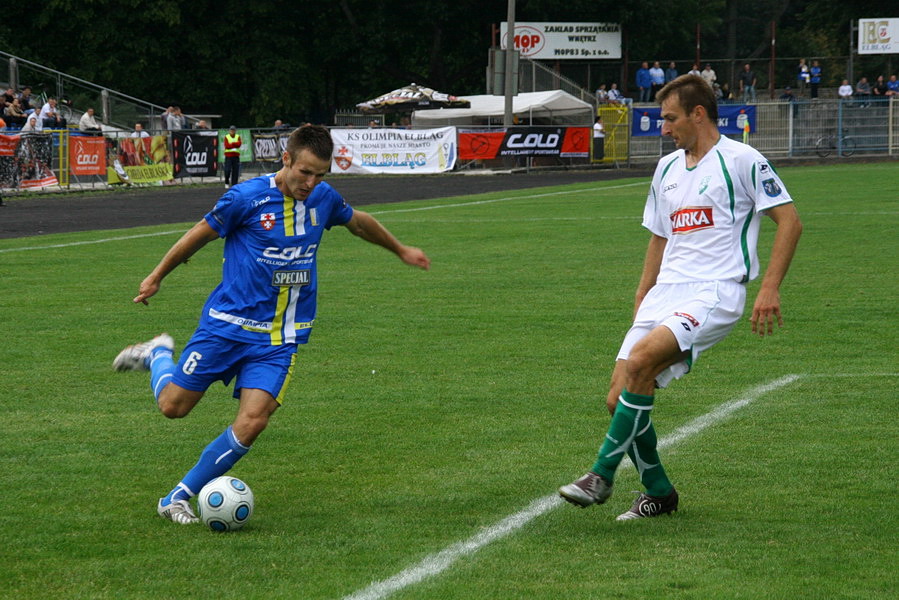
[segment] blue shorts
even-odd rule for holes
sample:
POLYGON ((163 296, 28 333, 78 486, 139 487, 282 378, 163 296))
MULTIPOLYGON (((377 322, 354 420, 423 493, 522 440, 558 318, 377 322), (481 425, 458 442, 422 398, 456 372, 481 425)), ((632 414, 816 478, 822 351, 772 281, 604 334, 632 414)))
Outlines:
POLYGON ((222 381, 226 386, 236 377, 233 396, 238 399, 242 388, 252 388, 264 390, 270 394, 281 404, 292 374, 296 356, 297 346, 292 344, 273 346, 266 346, 235 341, 197 329, 181 354, 172 381, 180 387, 194 391, 206 391, 214 381, 222 381))

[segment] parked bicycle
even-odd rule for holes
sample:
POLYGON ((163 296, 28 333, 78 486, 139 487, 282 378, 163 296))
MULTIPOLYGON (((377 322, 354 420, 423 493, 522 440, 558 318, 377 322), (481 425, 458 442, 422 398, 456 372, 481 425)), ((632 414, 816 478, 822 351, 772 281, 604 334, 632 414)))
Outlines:
POLYGON ((856 146, 855 141, 844 132, 839 139, 839 146, 836 134, 823 135, 816 140, 816 151, 819 156, 823 158, 828 156, 839 148, 841 156, 849 157, 855 152, 856 146))

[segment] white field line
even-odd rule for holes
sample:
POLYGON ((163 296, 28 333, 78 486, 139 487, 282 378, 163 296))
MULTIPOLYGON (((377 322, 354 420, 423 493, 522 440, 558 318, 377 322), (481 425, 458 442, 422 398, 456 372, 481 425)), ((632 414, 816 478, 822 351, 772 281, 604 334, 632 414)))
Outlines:
MULTIPOLYGON (((535 499, 527 508, 505 518, 466 540, 459 542, 425 558, 420 562, 387 579, 376 582, 344 598, 344 600, 379 600, 408 587, 440 574, 461 558, 475 553, 485 546, 518 530, 535 518, 565 503, 556 494, 535 499)), ((659 448, 666 448, 679 443, 728 418, 735 412, 767 394, 801 379, 803 375, 792 374, 752 388, 738 398, 723 404, 679 428, 659 441, 659 448)))
MULTIPOLYGON (((487 200, 435 205, 433 206, 404 209, 374 211, 369 214, 381 216, 402 213, 480 205, 526 199, 540 198, 587 192, 599 192, 630 187, 649 185, 646 181, 612 186, 571 190, 538 194, 530 194, 518 196, 511 196, 487 200)), ((55 249, 128 240, 141 238, 167 235, 186 232, 187 228, 183 230, 169 231, 153 233, 115 237, 59 244, 16 248, 0 249, 0 253, 21 252, 25 251, 55 249)))

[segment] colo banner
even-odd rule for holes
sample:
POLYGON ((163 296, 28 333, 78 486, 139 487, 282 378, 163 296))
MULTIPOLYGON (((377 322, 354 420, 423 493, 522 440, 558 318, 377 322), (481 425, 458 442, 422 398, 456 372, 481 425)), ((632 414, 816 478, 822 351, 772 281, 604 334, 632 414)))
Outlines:
POLYGON ((106 171, 106 141, 103 137, 95 136, 77 136, 69 134, 69 154, 70 172, 76 176, 104 175, 106 171))
POLYGON ((115 139, 107 138, 107 178, 109 184, 134 183, 152 183, 173 180, 173 169, 169 152, 167 136, 163 135, 148 137, 132 137, 115 139))
MULTIPOLYGON (((718 130, 724 135, 743 134, 745 124, 749 122, 751 134, 756 131, 756 105, 718 105, 718 130)), ((661 136, 662 119, 660 107, 648 108, 638 108, 634 107, 632 118, 632 136, 661 136)))
POLYGON ((50 133, 29 133, 13 135, 0 135, 0 187, 25 189, 40 188, 58 184, 58 180, 51 168, 53 141, 50 133))
POLYGON ((288 140, 290 133, 270 134, 257 134, 253 136, 253 154, 256 161, 263 162, 271 162, 280 163, 283 153, 286 149, 288 140))
POLYGON ((456 127, 443 128, 410 130, 386 128, 348 129, 332 129, 331 134, 335 145, 331 173, 393 173, 397 174, 420 173, 437 173, 453 170, 457 156, 456 127))
POLYGON ((589 127, 514 127, 506 130, 495 131, 481 130, 462 130, 459 134, 459 158, 465 160, 486 160, 500 158, 506 156, 555 156, 563 158, 589 157, 591 135, 589 127))
POLYGON ((213 177, 217 175, 218 169, 218 133, 214 131, 200 131, 194 130, 189 132, 177 131, 172 131, 172 143, 174 174, 175 178, 191 177, 213 177))

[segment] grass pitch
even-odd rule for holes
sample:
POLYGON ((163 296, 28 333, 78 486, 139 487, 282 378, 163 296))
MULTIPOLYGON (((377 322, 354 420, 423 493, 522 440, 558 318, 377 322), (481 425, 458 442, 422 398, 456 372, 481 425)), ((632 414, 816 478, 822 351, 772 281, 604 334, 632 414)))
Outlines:
MULTIPOLYGON (((155 411, 146 373, 112 373, 110 362, 123 345, 169 331, 181 346, 193 330, 204 299, 219 278, 221 247, 214 243, 169 276, 149 307, 131 305, 138 284, 187 225, 0 240, 2 308, 0 459, 4 508, 0 511, 0 595, 12 598, 341 598, 360 592, 484 531, 585 472, 609 421, 602 404, 614 356, 632 313, 632 300, 649 234, 639 226, 648 179, 366 207, 401 238, 428 251, 434 266, 425 274, 338 228, 327 235, 320 251, 320 311, 310 345, 302 348, 287 400, 253 450, 233 469, 256 493, 256 512, 245 530, 227 535, 165 522, 155 515, 155 502, 191 467, 201 449, 228 425, 236 407, 229 390, 217 385, 187 419, 169 422, 155 411)), ((584 510, 559 505, 432 576, 398 586, 389 597, 402 599, 713 598, 892 598, 898 590, 894 485, 898 455, 892 404, 897 376, 897 226, 899 173, 894 163, 780 169, 806 228, 782 293, 785 327, 766 339, 751 336, 748 320, 698 362, 692 374, 659 393, 654 419, 660 438, 771 380, 795 374, 796 380, 758 398, 726 419, 683 439, 662 452, 666 467, 681 495, 681 511, 672 518, 617 524, 613 517, 628 507, 639 484, 632 467, 621 471, 609 504, 584 510)), ((760 250, 766 256, 774 228, 766 218, 760 250)))

